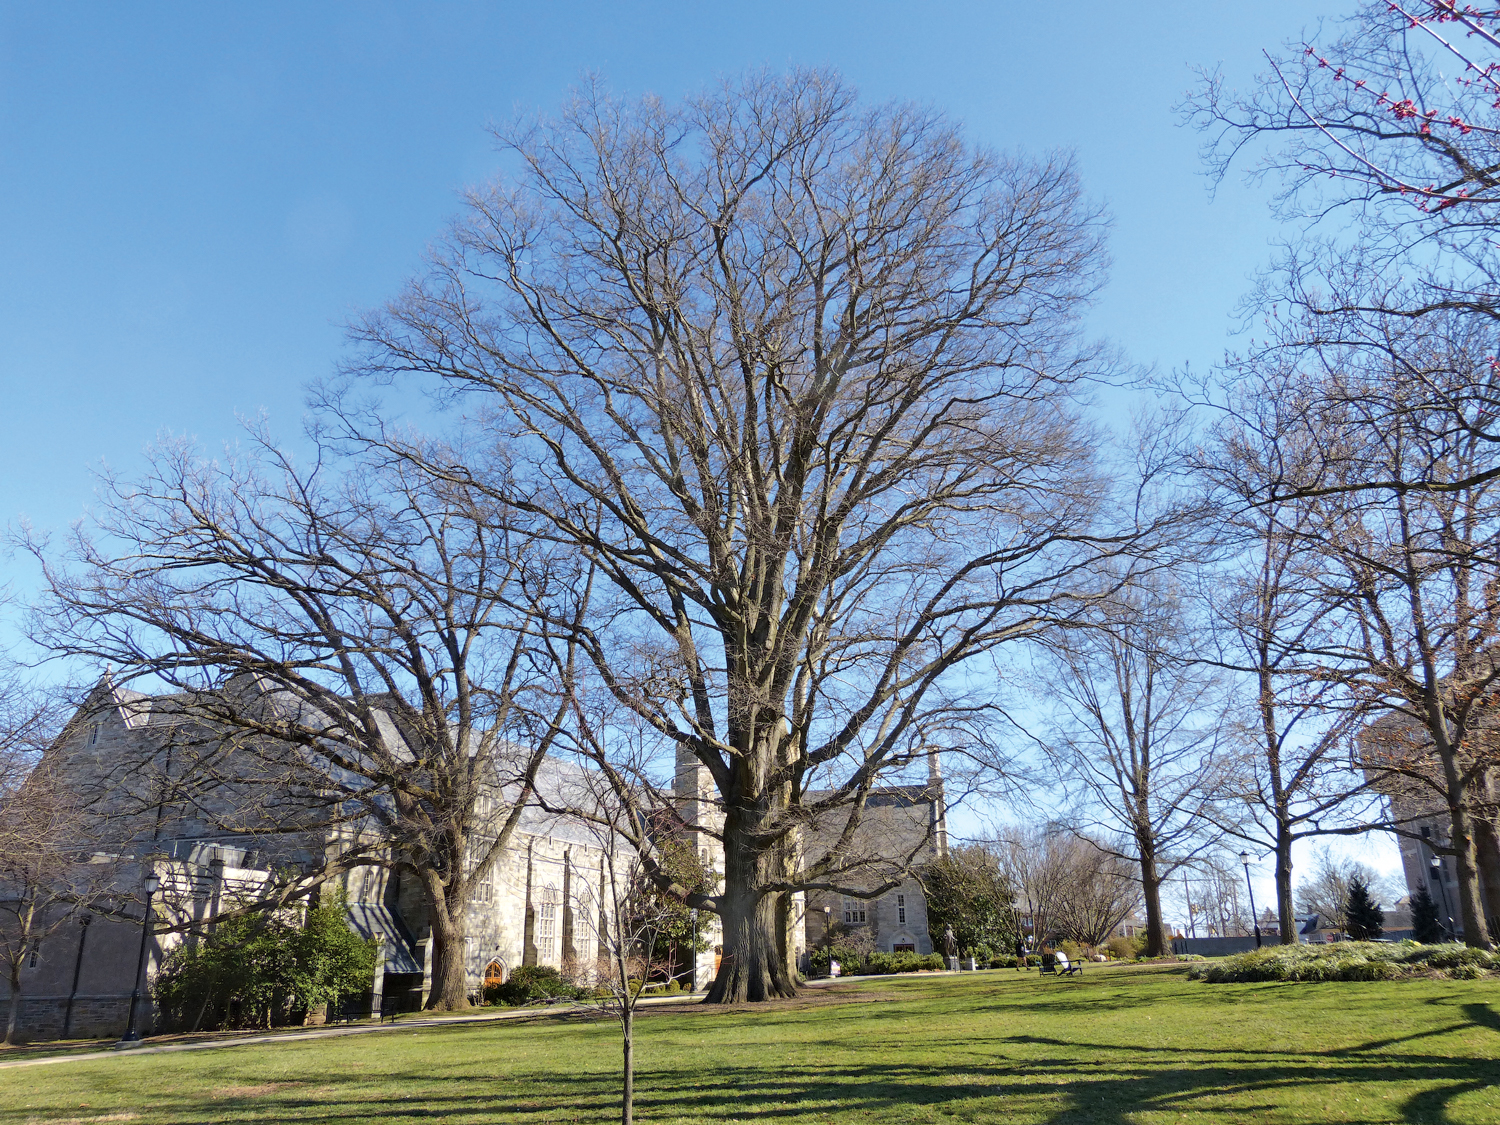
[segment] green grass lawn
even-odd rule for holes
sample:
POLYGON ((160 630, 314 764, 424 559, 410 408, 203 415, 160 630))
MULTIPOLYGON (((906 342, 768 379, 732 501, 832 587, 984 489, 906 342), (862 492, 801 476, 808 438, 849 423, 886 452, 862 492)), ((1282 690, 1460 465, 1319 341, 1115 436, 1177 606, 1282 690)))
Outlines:
MULTIPOLYGON (((1188 981, 1181 967, 1089 967, 1082 978, 1056 979, 999 971, 960 977, 912 977, 841 986, 838 993, 756 1010, 667 1009, 642 1014, 638 1039, 637 1116, 643 1122, 772 1121, 794 1125, 831 1121, 904 1122, 1348 1122, 1500 1123, 1500 983, 1495 980, 1216 985, 1188 981)), ((0 1125, 97 1121, 155 1123, 293 1121, 310 1125, 353 1125, 358 1122, 606 1122, 617 1119, 618 1033, 610 1022, 558 1018, 400 1030, 336 1039, 0 1070, 0 1125)))

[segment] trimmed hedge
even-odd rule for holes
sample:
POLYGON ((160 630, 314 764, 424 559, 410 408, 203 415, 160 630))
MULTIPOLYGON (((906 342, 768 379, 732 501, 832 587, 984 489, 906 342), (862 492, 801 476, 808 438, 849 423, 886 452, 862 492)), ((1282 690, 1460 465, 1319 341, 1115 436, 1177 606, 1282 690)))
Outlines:
POLYGON ((1456 944, 1426 945, 1408 941, 1399 943, 1348 942, 1265 947, 1192 967, 1188 977, 1213 983, 1392 980, 1407 977, 1442 975, 1455 979, 1477 979, 1500 971, 1500 954, 1456 944))
POLYGON ((889 975, 927 970, 940 970, 946 967, 941 954, 920 955, 913 952, 873 952, 862 955, 854 951, 836 946, 832 949, 813 950, 810 955, 810 971, 815 977, 828 975, 830 959, 839 961, 842 976, 867 975, 889 975))
POLYGON ((503 984, 486 987, 484 996, 486 1003, 519 1006, 555 999, 576 999, 582 994, 581 990, 563 981, 559 970, 550 966, 523 966, 515 968, 503 984))
MULTIPOLYGON (((1008 968, 1015 969, 1018 964, 1018 959, 1013 955, 996 955, 989 960, 989 968, 994 969, 1008 968)), ((1035 968, 1040 966, 1042 957, 1038 954, 1030 954, 1025 959, 1025 966, 1035 968)))

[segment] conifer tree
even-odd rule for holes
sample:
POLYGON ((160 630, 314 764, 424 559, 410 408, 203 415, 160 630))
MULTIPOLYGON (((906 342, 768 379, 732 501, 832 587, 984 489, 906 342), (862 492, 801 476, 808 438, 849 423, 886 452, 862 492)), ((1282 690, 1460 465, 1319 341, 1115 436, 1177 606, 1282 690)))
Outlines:
POLYGON ((1424 943, 1436 943, 1442 941, 1444 936, 1437 904, 1426 887, 1422 887, 1411 897, 1410 906, 1413 936, 1416 941, 1424 943))
POLYGON ((1351 939, 1359 941, 1374 941, 1381 937, 1383 930, 1383 914, 1378 904, 1374 901, 1364 880, 1355 875, 1350 883, 1344 914, 1344 927, 1351 939))

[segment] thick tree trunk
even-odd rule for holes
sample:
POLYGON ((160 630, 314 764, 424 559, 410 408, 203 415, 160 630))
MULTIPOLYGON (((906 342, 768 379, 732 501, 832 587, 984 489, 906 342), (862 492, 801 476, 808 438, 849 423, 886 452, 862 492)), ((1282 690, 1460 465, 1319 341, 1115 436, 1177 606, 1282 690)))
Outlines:
POLYGON ((1158 957, 1165 955, 1164 930, 1160 894, 1161 880, 1157 873, 1154 856, 1143 848, 1140 862, 1142 877, 1142 889, 1147 925, 1147 943, 1145 955, 1149 957, 1158 957))
MULTIPOLYGON (((774 799, 764 799, 759 807, 748 810, 730 803, 723 826, 724 888, 720 896, 724 954, 705 1003, 733 1003, 756 1002, 796 995, 796 982, 786 958, 791 936, 785 931, 790 912, 781 909, 787 893, 767 889, 784 882, 788 872, 786 843, 766 843, 775 814, 774 799)), ((777 753, 765 749, 762 760, 774 761, 777 753)))
POLYGON ((1292 835, 1289 827, 1283 823, 1278 823, 1275 872, 1277 895, 1277 905, 1280 933, 1280 945, 1294 945, 1298 943, 1297 922, 1294 910, 1292 879, 1293 866, 1292 859, 1292 835))
POLYGON ((1461 801, 1450 806, 1451 832, 1451 844, 1455 851, 1457 872, 1458 894, 1465 944, 1472 947, 1487 949, 1494 948, 1488 931, 1478 869, 1473 819, 1465 804, 1461 801))
POLYGON ((797 990, 785 961, 785 944, 779 909, 782 895, 763 891, 778 858, 725 828, 725 889, 721 896, 724 956, 705 1003, 740 1003, 794 996, 797 990))
POLYGON ((778 939, 781 953, 782 963, 786 968, 788 978, 794 986, 800 981, 796 944, 794 899, 790 892, 782 892, 777 895, 777 905, 776 912, 778 939))
POLYGON ((424 875, 432 950, 432 982, 426 1005, 427 1010, 454 1011, 469 1008, 466 962, 467 945, 466 941, 467 913, 465 905, 449 895, 434 872, 424 875))

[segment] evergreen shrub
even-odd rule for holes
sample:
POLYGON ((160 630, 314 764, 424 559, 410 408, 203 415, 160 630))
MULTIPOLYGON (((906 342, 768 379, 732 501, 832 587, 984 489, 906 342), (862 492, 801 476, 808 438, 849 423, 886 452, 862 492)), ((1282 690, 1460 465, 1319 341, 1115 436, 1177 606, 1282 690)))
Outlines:
POLYGON ((175 948, 166 958, 151 988, 164 1027, 184 1030, 215 1029, 225 1027, 267 1027, 303 1021, 307 1015, 372 988, 376 946, 350 929, 343 899, 329 896, 322 906, 227 918, 217 924, 213 933, 175 948))
POLYGON ((1412 926, 1412 937, 1418 942, 1430 944, 1441 943, 1444 936, 1440 921, 1438 906, 1425 886, 1420 888, 1412 897, 1410 907, 1412 926))
POLYGON ((1191 968, 1189 978, 1215 983, 1389 980, 1442 973, 1455 979, 1475 979, 1500 971, 1500 954, 1454 944, 1424 945, 1413 942, 1391 943, 1343 942, 1338 943, 1266 947, 1191 968))
POLYGON ((828 976, 830 960, 839 961, 842 975, 886 975, 946 968, 942 954, 919 955, 913 952, 875 952, 863 954, 845 947, 834 946, 828 949, 812 950, 809 956, 809 971, 814 976, 828 976))
MULTIPOLYGON (((576 999, 581 995, 580 990, 564 981, 558 969, 550 966, 522 966, 513 970, 507 980, 502 984, 486 989, 486 1000, 512 1006, 520 1006, 556 999, 576 999)), ((631 982, 638 988, 638 982, 631 982)))
POLYGON ((1383 914, 1363 880, 1356 876, 1350 882, 1344 914, 1344 927, 1350 937, 1357 942, 1379 941, 1383 932, 1383 914))

